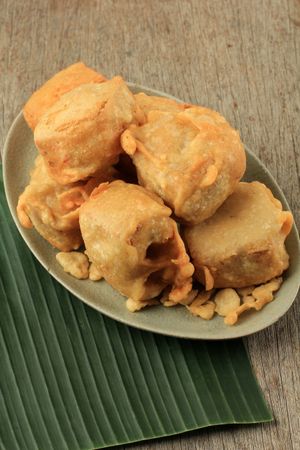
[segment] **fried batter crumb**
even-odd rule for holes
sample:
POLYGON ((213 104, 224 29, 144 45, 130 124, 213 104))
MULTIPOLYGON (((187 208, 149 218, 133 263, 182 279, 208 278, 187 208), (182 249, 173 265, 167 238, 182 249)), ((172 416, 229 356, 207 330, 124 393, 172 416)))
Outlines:
POLYGON ((60 265, 63 267, 64 271, 68 273, 74 277, 78 279, 87 279, 89 276, 89 262, 87 257, 84 253, 78 252, 61 252, 56 254, 56 258, 60 265))

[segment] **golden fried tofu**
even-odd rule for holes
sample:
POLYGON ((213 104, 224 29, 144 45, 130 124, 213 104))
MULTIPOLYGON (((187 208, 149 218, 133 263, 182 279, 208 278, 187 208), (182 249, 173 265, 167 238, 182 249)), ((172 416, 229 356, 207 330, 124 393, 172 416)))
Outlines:
POLYGON ((233 191, 244 173, 246 163, 245 152, 238 133, 232 128, 220 114, 207 108, 199 107, 190 107, 179 113, 171 113, 159 111, 151 111, 148 115, 148 123, 142 126, 131 125, 122 135, 121 142, 123 148, 132 158, 137 170, 139 182, 144 187, 160 196, 181 221, 192 224, 197 224, 211 216, 233 191))
POLYGON ((195 269, 195 277, 209 288, 216 287, 220 288, 233 287, 239 288, 263 283, 282 274, 289 264, 289 257, 285 248, 284 242, 291 229, 293 221, 292 214, 282 210, 281 204, 264 184, 257 182, 246 183, 241 181, 233 193, 223 204, 214 215, 201 224, 184 228, 184 238, 189 250, 195 269))
POLYGON ((101 74, 88 67, 83 62, 77 62, 56 74, 44 84, 35 92, 34 92, 25 105, 23 111, 24 117, 29 127, 34 130, 41 117, 61 96, 82 84, 91 83, 101 83, 107 79, 101 74))
POLYGON ((94 190, 89 199, 80 209, 80 226, 87 253, 90 261, 97 266, 106 281, 125 296, 130 298, 134 301, 144 301, 155 297, 160 294, 165 287, 171 286, 170 300, 178 302, 187 296, 192 287, 192 275, 194 270, 178 232, 176 222, 170 218, 171 210, 163 204, 162 200, 142 187, 118 180, 111 183, 104 183, 94 190))
POLYGON ((188 105, 183 103, 179 103, 172 99, 164 98, 166 97, 150 96, 142 92, 134 95, 138 106, 143 114, 142 123, 146 123, 148 120, 148 114, 152 111, 156 111, 176 113, 184 110, 191 105, 188 105))
POLYGON ((63 95, 43 116, 34 131, 34 138, 36 146, 45 159, 50 174, 58 183, 66 184, 78 181, 90 176, 95 176, 106 171, 109 167, 117 162, 121 151, 120 142, 120 135, 129 124, 135 119, 136 105, 134 97, 121 77, 115 77, 111 80, 98 84, 84 84, 63 95))
POLYGON ((36 159, 29 184, 19 198, 17 209, 18 218, 23 227, 30 228, 34 227, 42 237, 55 247, 64 252, 79 248, 82 244, 82 239, 79 226, 79 207, 88 197, 91 192, 99 183, 102 179, 91 179, 86 182, 82 182, 66 185, 60 185, 55 180, 50 177, 43 159, 40 154, 36 159))

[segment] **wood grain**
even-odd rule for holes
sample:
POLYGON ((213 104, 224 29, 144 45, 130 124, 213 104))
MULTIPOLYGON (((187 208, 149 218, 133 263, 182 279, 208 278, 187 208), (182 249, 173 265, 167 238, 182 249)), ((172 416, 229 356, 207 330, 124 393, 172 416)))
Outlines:
MULTIPOLYGON (((184 100, 199 103, 218 110, 239 130, 245 144, 257 154, 272 172, 283 189, 293 211, 298 227, 300 223, 300 203, 299 199, 300 167, 299 119, 300 103, 299 83, 300 73, 300 2, 295 0, 222 0, 119 0, 93 1, 68 0, 36 1, 1 0, 0 13, 0 88, 2 93, 0 127, 1 148, 12 121, 32 91, 58 70, 80 59, 110 76, 120 74, 128 80, 168 92, 184 100)), ((162 440, 129 446, 125 448, 170 450, 205 449, 213 450, 274 449, 300 449, 300 426, 299 411, 300 397, 299 300, 276 325, 246 340, 257 377, 275 417, 275 422, 267 425, 213 428, 162 440)))

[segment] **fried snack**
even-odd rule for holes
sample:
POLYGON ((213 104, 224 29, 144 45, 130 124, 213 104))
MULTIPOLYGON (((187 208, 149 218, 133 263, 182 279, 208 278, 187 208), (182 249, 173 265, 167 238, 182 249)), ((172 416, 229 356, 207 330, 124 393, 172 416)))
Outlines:
POLYGON ((89 269, 89 279, 93 281, 98 281, 102 279, 103 277, 102 273, 101 272, 97 266, 93 263, 91 263, 89 269))
POLYGON ((255 301, 254 297, 251 296, 253 295, 247 295, 242 297, 242 301, 243 305, 245 303, 254 303, 255 301))
POLYGON ((210 300, 215 291, 214 289, 210 290, 204 290, 199 293, 194 300, 193 303, 195 307, 200 306, 204 304, 209 300, 210 300))
POLYGON ((56 74, 43 85, 35 92, 34 92, 25 105, 23 111, 24 117, 29 127, 34 130, 41 117, 61 96, 82 84, 91 83, 100 83, 106 80, 104 76, 88 67, 83 62, 77 62, 56 74))
MULTIPOLYGON (((169 299, 170 289, 169 287, 165 289, 164 290, 161 295, 159 299, 159 300, 162 305, 166 307, 171 307, 176 306, 179 304, 170 300, 169 299)), ((190 292, 186 298, 190 295, 192 291, 190 291, 190 292)))
POLYGON ((198 294, 193 300, 190 304, 187 305, 187 309, 194 315, 198 316, 206 320, 209 320, 213 318, 216 307, 215 303, 213 301, 209 301, 214 293, 214 289, 209 291, 203 291, 198 294))
POLYGON ((201 318, 206 320, 210 320, 213 318, 216 307, 215 303, 212 301, 208 301, 204 303, 200 304, 196 299, 196 301, 191 304, 191 305, 187 307, 190 312, 194 315, 201 317, 201 318))
POLYGON ((79 207, 88 197, 91 192, 99 183, 100 179, 91 179, 87 182, 80 182, 63 186, 59 184, 50 177, 43 159, 40 155, 36 159, 29 184, 19 198, 17 212, 20 223, 26 228, 30 228, 35 227, 39 234, 53 246, 64 252, 79 248, 82 243, 82 239, 79 227, 79 207))
POLYGON ((60 265, 63 267, 64 271, 70 274, 74 277, 78 279, 87 279, 89 276, 89 262, 87 257, 84 253, 78 252, 61 252, 56 254, 56 258, 60 265))
POLYGON ((255 286, 245 286, 247 287, 239 288, 238 287, 237 292, 241 297, 245 297, 250 296, 255 288, 255 286))
POLYGON ((275 278, 270 281, 267 283, 257 287, 253 290, 252 295, 255 300, 264 302, 265 301, 267 302, 271 300, 271 297, 273 300, 273 292, 278 290, 280 287, 282 283, 282 277, 278 277, 280 278, 275 278))
POLYGON ((159 305, 159 302, 156 300, 151 299, 146 301, 138 301, 131 299, 133 298, 128 298, 126 302, 126 308, 131 312, 135 312, 139 311, 144 308, 150 306, 154 306, 159 305))
POLYGON ((144 124, 148 121, 148 114, 152 111, 156 111, 176 113, 183 111, 191 105, 179 103, 174 100, 163 97, 153 96, 149 96, 142 92, 134 95, 138 106, 143 114, 142 118, 140 122, 144 124))
POLYGON ((198 290, 196 289, 194 289, 189 292, 189 293, 185 298, 180 301, 180 304, 183 305, 187 306, 191 304, 197 296, 198 294, 198 290))
POLYGON ((120 142, 120 136, 122 132, 135 118, 136 110, 136 105, 134 97, 121 77, 116 77, 111 80, 98 84, 84 84, 63 95, 42 117, 34 131, 34 139, 38 149, 45 159, 50 174, 58 183, 66 184, 80 180, 90 176, 96 176, 106 171, 109 167, 117 162, 121 151, 120 142))
POLYGON ((237 309, 240 305, 240 298, 236 291, 230 288, 226 288, 224 289, 219 290, 215 296, 214 301, 216 305, 216 307, 215 311, 221 316, 226 316, 232 311, 237 309))
MULTIPOLYGON (((170 292, 170 288, 166 288, 163 292, 159 299, 160 303, 164 306, 166 307, 170 307, 178 305, 178 302, 171 301, 169 298, 170 292)), ((179 303, 186 306, 190 305, 198 295, 198 290, 196 289, 192 289, 185 298, 181 299, 179 303)))
MULTIPOLYGON (((184 238, 190 252, 195 269, 196 278, 211 289, 211 282, 207 285, 207 280, 213 280, 214 287, 225 288, 225 287, 238 288, 264 283, 272 278, 280 275, 289 266, 289 257, 285 248, 284 242, 291 229, 293 221, 292 214, 286 211, 282 211, 281 203, 273 197, 273 193, 263 184, 258 182, 246 183, 241 181, 235 191, 218 210, 215 215, 199 225, 185 228, 184 233, 184 238)), ((254 292, 246 290, 247 295, 254 292)))
POLYGON ((244 173, 246 164, 245 153, 238 134, 226 121, 220 114, 209 109, 201 107, 191 107, 179 113, 171 113, 159 111, 151 111, 148 115, 149 122, 142 126, 131 125, 122 135, 121 142, 124 151, 131 156, 137 169, 138 179, 140 184, 158 195, 171 207, 178 218, 187 223, 197 224, 211 216, 233 191, 244 173))
POLYGON ((104 183, 94 190, 89 199, 80 209, 80 226, 89 260, 97 266, 108 283, 124 295, 135 301, 146 301, 159 295, 168 286, 172 287, 168 298, 176 303, 185 298, 192 289, 192 275, 194 270, 178 232, 176 222, 170 218, 171 210, 163 204, 161 199, 139 186, 127 184, 119 180, 111 183, 104 183))
POLYGON ((252 292, 256 291, 256 298, 247 295, 248 300, 243 302, 243 304, 239 306, 234 310, 229 312, 224 319, 224 323, 228 325, 234 325, 238 320, 240 315, 244 312, 251 309, 255 309, 257 311, 261 310, 266 304, 271 302, 274 298, 273 292, 278 290, 282 283, 282 277, 271 280, 269 283, 259 286, 252 292), (252 299, 248 298, 252 297, 252 299))

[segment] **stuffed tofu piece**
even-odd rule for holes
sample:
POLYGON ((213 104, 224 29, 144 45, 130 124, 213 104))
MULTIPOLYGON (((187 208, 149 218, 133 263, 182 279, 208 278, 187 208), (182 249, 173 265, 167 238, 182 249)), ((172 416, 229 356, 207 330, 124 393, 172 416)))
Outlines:
POLYGON ((41 117, 61 96, 82 84, 91 83, 101 83, 107 79, 101 74, 88 67, 83 62, 78 62, 73 64, 56 74, 39 88, 36 92, 34 92, 25 105, 23 111, 24 117, 29 127, 34 130, 41 117))
POLYGON ((148 122, 142 126, 133 125, 123 133, 121 139, 122 147, 132 158, 137 170, 139 183, 149 190, 159 195, 174 212, 178 219, 189 224, 197 224, 211 216, 233 191, 244 173, 246 161, 244 149, 238 134, 226 121, 220 114, 209 109, 200 107, 190 107, 181 112, 175 113, 151 110, 148 115, 148 122))
POLYGON ((192 287, 192 276, 194 269, 185 250, 184 244, 179 235, 176 222, 170 218, 171 210, 163 204, 162 200, 142 187, 118 180, 111 183, 104 183, 94 190, 90 198, 80 209, 80 226, 88 257, 98 268, 106 280, 110 284, 122 294, 134 301, 142 301, 154 298, 160 294, 164 288, 170 287, 171 291, 168 297, 175 302, 179 302, 186 297, 192 287))
POLYGON ((134 97, 121 77, 116 77, 111 80, 98 84, 84 84, 63 95, 42 117, 35 129, 34 134, 35 144, 45 160, 50 174, 58 183, 66 184, 78 181, 90 176, 95 176, 106 171, 110 167, 117 162, 121 151, 120 142, 120 135, 129 124, 135 119, 136 111, 136 103, 134 97))
POLYGON ((50 177, 43 159, 40 154, 36 159, 29 184, 19 198, 17 212, 20 223, 26 228, 35 228, 39 234, 53 246, 62 251, 68 251, 79 248, 82 244, 82 239, 79 226, 79 207, 88 197, 91 192, 99 183, 100 179, 91 179, 86 182, 80 182, 62 186, 50 177))
POLYGON ((282 274, 289 264, 289 257, 286 251, 284 242, 291 229, 293 221, 292 214, 282 210, 281 204, 264 184, 257 182, 246 183, 242 181, 233 193, 211 218, 202 223, 195 226, 184 228, 184 238, 190 252, 195 269, 196 278, 204 284, 208 290, 213 287, 224 288, 228 287, 237 288, 264 283, 269 280, 282 274))

